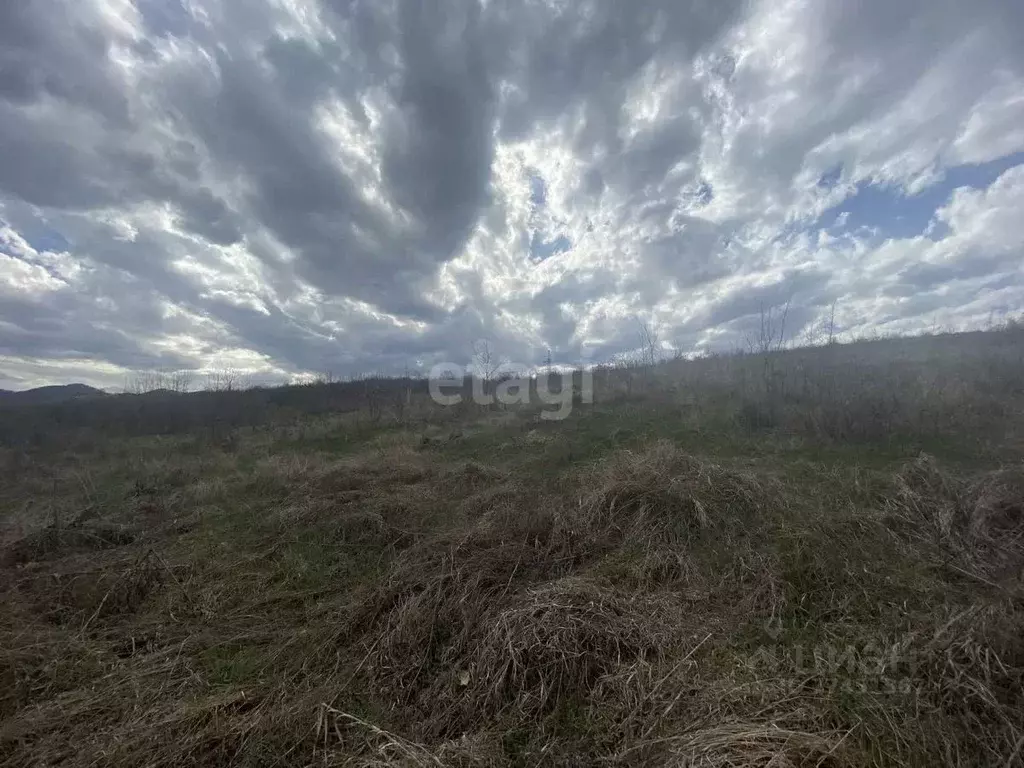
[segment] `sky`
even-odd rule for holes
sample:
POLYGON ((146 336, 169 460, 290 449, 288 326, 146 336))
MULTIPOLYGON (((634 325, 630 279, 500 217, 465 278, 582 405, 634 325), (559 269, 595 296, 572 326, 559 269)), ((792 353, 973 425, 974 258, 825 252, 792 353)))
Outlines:
POLYGON ((840 338, 983 327, 1024 309, 1024 4, 1016 0, 417 0, 28 0, 0 3, 0 389, 76 382, 116 388, 137 370, 240 371, 264 382, 424 370, 443 361, 466 363, 479 339, 517 364, 609 359, 637 348, 640 323, 654 330, 665 354, 742 349, 765 308, 790 304, 786 330, 794 341, 816 339, 833 306, 840 338))

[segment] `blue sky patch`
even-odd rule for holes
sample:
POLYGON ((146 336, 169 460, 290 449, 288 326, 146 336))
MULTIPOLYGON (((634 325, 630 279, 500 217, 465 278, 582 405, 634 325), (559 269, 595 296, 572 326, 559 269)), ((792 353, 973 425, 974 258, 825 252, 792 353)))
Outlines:
POLYGON ((537 262, 543 261, 554 255, 566 252, 572 249, 572 240, 562 233, 551 240, 546 240, 544 234, 538 230, 533 233, 530 245, 530 259, 537 262))
POLYGON ((841 177, 843 166, 840 164, 831 169, 823 174, 818 181, 818 186, 825 189, 830 190, 836 186, 841 177))
POLYGON ((544 179, 534 171, 529 172, 529 180, 531 193, 530 198, 532 205, 536 208, 541 208, 546 206, 546 185, 544 179))
MULTIPOLYGON (((534 226, 531 230, 529 238, 529 257, 531 261, 536 262, 544 261, 554 255, 571 250, 573 242, 565 234, 559 234, 549 240, 550 235, 541 227, 534 226)), ((530 219, 537 220, 536 214, 547 207, 547 188, 544 179, 536 169, 529 169, 527 173, 530 187, 530 200, 534 215, 530 219)))
MULTIPOLYGON (((70 242, 59 232, 38 219, 29 219, 21 223, 16 229, 23 239, 34 249, 38 252, 63 252, 70 249, 70 242)), ((11 225, 0 218, 0 224, 11 225)))
MULTIPOLYGON (((946 169, 943 178, 915 195, 906 195, 900 187, 860 182, 855 193, 824 213, 813 226, 813 230, 835 228, 852 231, 866 227, 876 229, 886 238, 906 238, 918 236, 927 232, 937 210, 947 204, 953 191, 961 186, 985 190, 1006 170, 1024 163, 1024 153, 1015 153, 987 163, 956 166, 946 169)), ((817 184, 826 188, 835 187, 843 170, 839 167, 823 175, 817 184)), ((933 239, 941 239, 945 234, 945 227, 938 224, 929 233, 933 239)))
POLYGON ((710 183, 705 180, 701 179, 697 185, 689 190, 687 195, 688 201, 693 207, 698 208, 704 207, 711 203, 714 198, 714 193, 713 188, 710 183))
POLYGON ((179 0, 138 0, 137 6, 150 33, 160 37, 184 37, 188 33, 191 23, 191 17, 189 13, 179 0))

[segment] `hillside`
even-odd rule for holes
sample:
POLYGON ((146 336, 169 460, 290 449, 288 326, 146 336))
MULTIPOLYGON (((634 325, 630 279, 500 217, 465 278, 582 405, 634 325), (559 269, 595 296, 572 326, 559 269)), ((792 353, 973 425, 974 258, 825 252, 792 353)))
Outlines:
POLYGON ((1007 330, 601 368, 592 372, 593 398, 581 371, 565 384, 569 411, 558 421, 533 380, 527 403, 437 405, 423 381, 381 381, 145 399, 125 398, 8 411, 0 417, 5 482, 0 508, 0 754, 10 765, 185 765, 520 766, 524 765, 805 766, 1021 765, 1024 722, 1024 336, 1007 330))
POLYGON ((47 386, 20 391, 0 390, 0 406, 48 405, 57 404, 83 399, 94 399, 108 396, 106 392, 83 384, 75 384, 47 386))

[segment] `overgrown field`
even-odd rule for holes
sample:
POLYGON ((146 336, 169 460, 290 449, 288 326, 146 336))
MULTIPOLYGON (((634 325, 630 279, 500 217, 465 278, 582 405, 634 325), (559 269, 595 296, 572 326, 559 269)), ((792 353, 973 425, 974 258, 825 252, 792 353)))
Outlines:
POLYGON ((844 766, 1024 765, 1024 391, 1019 336, 986 357, 936 372, 926 361, 887 364, 892 381, 842 359, 811 374, 791 358, 751 361, 751 389, 728 388, 740 370, 711 362, 606 376, 596 399, 559 423, 540 419, 538 408, 403 409, 400 414, 320 413, 222 430, 105 435, 100 428, 4 449, 0 527, 0 759, 6 765, 513 766, 555 765, 844 766))

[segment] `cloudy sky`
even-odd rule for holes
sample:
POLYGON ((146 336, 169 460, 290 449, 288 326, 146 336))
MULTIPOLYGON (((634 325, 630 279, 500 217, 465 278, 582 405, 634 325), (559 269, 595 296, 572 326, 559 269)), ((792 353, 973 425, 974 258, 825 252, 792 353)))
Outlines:
POLYGON ((837 324, 846 336, 983 325, 1024 307, 1024 5, 1013 0, 72 0, 0 1, 0 388, 75 381, 117 387, 131 370, 235 368, 282 379, 325 370, 343 375, 466 360, 474 340, 484 339, 515 361, 603 359, 637 346, 638 320, 655 328, 667 350, 730 349, 742 344, 761 307, 790 301, 790 333, 809 337, 835 302, 837 324))

